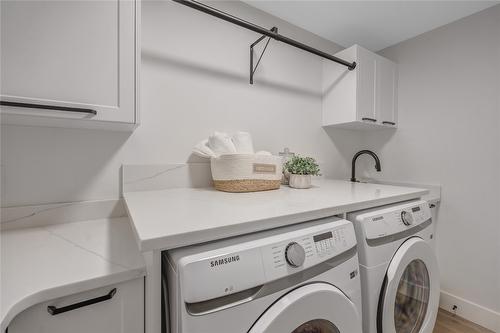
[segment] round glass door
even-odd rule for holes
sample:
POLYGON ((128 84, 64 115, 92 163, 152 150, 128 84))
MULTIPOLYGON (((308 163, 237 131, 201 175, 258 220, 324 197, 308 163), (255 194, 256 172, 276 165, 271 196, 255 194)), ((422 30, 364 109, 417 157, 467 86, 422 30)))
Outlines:
POLYGON ((430 290, 430 280, 428 271, 425 263, 421 260, 417 259, 410 262, 404 271, 398 285, 395 302, 394 315, 395 328, 397 333, 409 333, 420 332, 426 315, 429 302, 430 290))
POLYGON ((440 287, 437 260, 431 246, 419 237, 413 237, 404 242, 396 252, 389 265, 386 274, 386 278, 381 295, 378 312, 377 325, 380 333, 414 333, 431 332, 436 319, 439 302, 440 287))
POLYGON ((303 324, 291 332, 292 333, 341 333, 338 329, 334 324, 327 320, 321 319, 314 319, 303 324))

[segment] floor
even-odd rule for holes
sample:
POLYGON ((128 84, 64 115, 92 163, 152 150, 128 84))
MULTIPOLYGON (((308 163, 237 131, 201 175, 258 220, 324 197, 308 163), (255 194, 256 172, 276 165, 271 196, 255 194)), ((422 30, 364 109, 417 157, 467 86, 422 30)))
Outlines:
POLYGON ((438 315, 436 324, 433 333, 494 333, 494 332, 480 326, 457 316, 455 316, 451 313, 440 309, 438 315))

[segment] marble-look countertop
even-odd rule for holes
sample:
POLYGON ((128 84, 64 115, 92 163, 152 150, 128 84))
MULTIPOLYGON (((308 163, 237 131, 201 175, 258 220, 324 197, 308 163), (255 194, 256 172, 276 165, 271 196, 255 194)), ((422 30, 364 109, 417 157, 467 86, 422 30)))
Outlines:
POLYGON ((220 192, 210 188, 179 188, 151 191, 141 191, 124 193, 125 201, 140 250, 144 252, 148 251, 170 249, 277 227, 397 202, 418 198, 429 193, 427 189, 364 183, 356 183, 338 180, 317 180, 311 189, 299 190, 283 186, 279 190, 249 193, 230 193, 220 192))
POLYGON ((144 260, 136 245, 128 217, 102 219, 29 228, 25 228, 2 231, 0 235, 1 250, 0 301, 0 332, 4 332, 8 324, 18 313, 31 306, 52 299, 144 276, 146 271, 144 260))
POLYGON ((421 199, 435 204, 441 202, 441 185, 435 184, 426 184, 418 183, 403 181, 398 181, 379 179, 368 178, 364 179, 360 179, 361 182, 366 183, 370 183, 388 185, 408 187, 412 187, 426 189, 428 190, 428 194, 422 196, 421 199))

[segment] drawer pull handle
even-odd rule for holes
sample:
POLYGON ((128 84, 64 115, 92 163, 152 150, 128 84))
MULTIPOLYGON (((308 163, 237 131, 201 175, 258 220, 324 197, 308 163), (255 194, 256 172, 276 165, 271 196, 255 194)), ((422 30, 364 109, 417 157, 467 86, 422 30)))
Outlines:
POLYGON ((363 121, 367 121, 376 122, 377 120, 376 119, 364 117, 365 118, 362 118, 363 121))
POLYGON ((116 288, 113 288, 108 294, 91 299, 80 302, 63 307, 59 308, 58 308, 54 306, 49 306, 48 305, 47 310, 51 315, 55 315, 73 310, 94 304, 112 299, 113 297, 116 293, 116 288))
POLYGON ((14 102, 4 101, 0 101, 0 105, 5 106, 15 107, 28 108, 41 109, 58 111, 71 112, 85 113, 93 116, 97 114, 97 111, 92 109, 80 108, 60 106, 51 105, 47 105, 28 103, 14 102))
POLYGON ((396 123, 394 122, 388 121, 384 121, 381 123, 391 125, 396 125, 396 123))

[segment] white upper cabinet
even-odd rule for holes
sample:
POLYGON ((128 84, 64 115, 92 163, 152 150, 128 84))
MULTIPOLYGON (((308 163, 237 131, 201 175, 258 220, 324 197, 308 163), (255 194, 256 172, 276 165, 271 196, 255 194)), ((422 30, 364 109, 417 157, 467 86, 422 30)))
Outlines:
POLYGON ((139 33, 140 1, 124 0, 90 1, 86 0, 68 1, 1 1, 1 80, 2 122, 15 124, 120 129, 132 129, 138 122, 138 71, 140 57, 138 39, 139 33), (41 108, 33 107, 33 104, 44 106, 41 108))
POLYGON ((395 128, 397 124, 397 65, 391 61, 357 45, 355 45, 335 54, 340 58, 350 62, 354 61, 358 64, 355 69, 350 71, 345 67, 327 60, 323 61, 323 99, 322 104, 323 126, 334 126, 355 129, 395 128))

